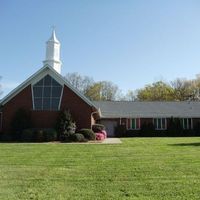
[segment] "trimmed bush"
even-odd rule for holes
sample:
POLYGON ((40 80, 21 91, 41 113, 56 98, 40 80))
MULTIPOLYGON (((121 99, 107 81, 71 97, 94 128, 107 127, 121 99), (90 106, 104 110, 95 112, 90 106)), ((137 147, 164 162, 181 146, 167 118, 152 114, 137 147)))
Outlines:
POLYGON ((70 132, 66 131, 64 132, 60 135, 59 140, 63 142, 72 142, 73 140, 73 135, 76 133, 72 133, 70 132))
POLYGON ((126 132, 126 126, 124 125, 118 125, 115 129, 115 136, 118 137, 124 137, 126 132))
POLYGON ((34 133, 33 129, 27 129, 23 130, 23 131, 21 135, 21 141, 24 142, 33 142, 34 140, 34 133))
POLYGON ((31 127, 31 120, 30 113, 25 110, 26 109, 20 108, 15 112, 15 113, 11 122, 12 132, 12 139, 15 140, 19 140, 21 139, 21 135, 23 131, 24 130, 31 127))
POLYGON ((21 137, 21 141, 26 142, 44 142, 55 141, 57 138, 57 132, 53 129, 37 129, 34 128, 30 129, 26 129, 22 132, 21 137))
POLYGON ((77 132, 83 134, 84 137, 89 140, 95 140, 95 133, 90 129, 82 129, 79 131, 77 132))
POLYGON ((55 129, 50 129, 50 128, 48 129, 36 129, 35 132, 35 141, 38 142, 45 142, 56 141, 57 139, 57 133, 55 129))
POLYGON ((183 134, 183 129, 181 124, 181 120, 179 118, 175 118, 171 117, 169 120, 169 124, 167 132, 167 136, 173 137, 182 136, 183 134))
POLYGON ((84 135, 80 133, 76 133, 74 134, 73 135, 73 141, 76 142, 86 142, 87 141, 84 136, 84 135))
POLYGON ((105 130, 105 126, 102 124, 94 124, 92 127, 93 132, 96 133, 100 132, 104 130, 105 130))
POLYGON ((198 121, 194 127, 195 135, 196 136, 200 136, 200 122, 198 121))
POLYGON ((35 136, 35 141, 38 142, 44 142, 45 140, 45 133, 44 129, 40 129, 36 130, 34 134, 35 136))
POLYGON ((55 141, 57 140, 57 133, 55 129, 45 129, 44 135, 45 139, 46 142, 55 141))
POLYGON ((141 131, 139 130, 134 130, 130 129, 126 131, 125 136, 126 137, 140 137, 141 135, 141 131))
POLYGON ((1 133, 0 136, 0 142, 11 142, 12 140, 12 135, 5 133, 1 133))

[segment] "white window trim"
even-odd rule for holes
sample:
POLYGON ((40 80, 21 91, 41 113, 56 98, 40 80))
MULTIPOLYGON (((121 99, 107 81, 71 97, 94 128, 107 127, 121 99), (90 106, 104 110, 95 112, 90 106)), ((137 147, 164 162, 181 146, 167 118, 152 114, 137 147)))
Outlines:
POLYGON ((185 130, 190 130, 189 127, 189 119, 191 119, 191 129, 193 129, 193 119, 191 118, 186 118, 182 118, 182 123, 184 131, 185 130), (187 127, 185 127, 184 120, 185 119, 187 120, 187 127))
POLYGON ((130 121, 130 129, 132 130, 140 130, 141 128, 141 122, 140 118, 131 118, 129 119, 130 121), (134 119, 135 126, 134 127, 136 128, 133 129, 132 127, 132 123, 133 119, 134 119), (139 128, 137 128, 137 121, 136 123, 137 119, 139 119, 139 128))
POLYGON ((156 131, 157 130, 167 130, 167 119, 162 117, 157 117, 159 118, 153 118, 153 123, 156 131), (161 119, 161 128, 158 128, 158 119, 161 119), (165 128, 162 127, 162 119, 166 120, 165 121, 165 128), (156 125, 154 122, 156 119, 156 125))
MULTIPOLYGON (((60 111, 61 103, 63 95, 64 87, 64 86, 62 83, 61 85, 59 80, 59 82, 56 80, 58 79, 56 79, 52 76, 50 74, 46 74, 46 75, 41 78, 41 79, 37 79, 37 82, 35 80, 34 85, 32 82, 31 86, 32 100, 32 107, 34 111, 60 111), (34 95, 33 88, 36 83, 45 77, 47 75, 48 75, 52 78, 57 81, 62 87, 61 94, 58 107, 58 110, 46 110, 40 109, 42 110, 36 110, 35 108, 34 95)), ((44 88, 43 86, 42 95, 43 97, 44 88)), ((43 105, 42 106, 43 108, 43 105)))
POLYGON ((120 124, 121 126, 121 117, 119 122, 120 124))
POLYGON ((61 104, 63 96, 64 89, 64 85, 62 85, 62 89, 60 98, 58 107, 58 111, 60 111, 61 104))

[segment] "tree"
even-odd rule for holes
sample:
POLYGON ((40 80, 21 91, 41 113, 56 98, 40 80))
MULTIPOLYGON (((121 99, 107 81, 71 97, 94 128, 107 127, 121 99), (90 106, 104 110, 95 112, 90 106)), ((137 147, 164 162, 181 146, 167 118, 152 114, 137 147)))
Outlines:
POLYGON ((67 81, 69 81, 70 84, 91 100, 97 100, 95 101, 102 100, 106 100, 108 101, 115 100, 121 96, 119 91, 118 86, 113 83, 109 81, 104 81, 94 82, 94 81, 91 77, 85 76, 81 76, 80 74, 76 73, 68 73, 65 77, 67 81))
POLYGON ((173 94, 174 92, 174 100, 176 100, 181 101, 186 100, 193 97, 194 95, 195 85, 193 81, 189 81, 185 79, 183 79, 177 78, 177 79, 171 82, 172 87, 174 91, 173 94))
POLYGON ((95 83, 86 90, 85 95, 86 96, 91 100, 95 101, 102 100, 101 97, 101 84, 99 83, 95 83))
POLYGON ((76 124, 73 120, 71 114, 69 110, 62 110, 59 114, 58 119, 57 117, 56 130, 57 130, 59 139, 64 140, 62 141, 67 140, 69 139, 70 141, 70 137, 75 133, 76 128, 76 124))
POLYGON ((68 111, 70 110, 65 110, 61 111, 58 117, 56 127, 57 131, 62 134, 66 132, 74 133, 76 128, 75 122, 73 120, 70 112, 68 111))
POLYGON ((85 94, 85 93, 89 87, 90 87, 94 84, 94 80, 90 77, 86 76, 82 76, 76 72, 74 73, 67 73, 65 77, 64 77, 68 82, 69 80, 69 83, 83 94, 85 94))
POLYGON ((161 81, 159 81, 152 84, 146 86, 142 89, 139 89, 137 92, 137 100, 144 101, 168 101, 173 100, 173 93, 174 95, 173 89, 170 85, 161 81))
POLYGON ((101 101, 99 100, 105 101, 109 101, 116 100, 118 92, 119 92, 118 86, 109 81, 100 81, 95 83, 91 86, 89 87, 85 93, 85 94, 90 100, 97 101, 101 101))
POLYGON ((124 99, 124 100, 131 101, 135 101, 136 99, 136 95, 134 91, 132 90, 128 90, 128 91, 125 96, 124 99))

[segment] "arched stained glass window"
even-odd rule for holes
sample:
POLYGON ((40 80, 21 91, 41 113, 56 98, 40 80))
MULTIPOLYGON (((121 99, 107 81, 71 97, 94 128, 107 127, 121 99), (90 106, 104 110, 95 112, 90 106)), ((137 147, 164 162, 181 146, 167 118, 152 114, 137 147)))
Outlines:
POLYGON ((46 75, 44 78, 39 81, 34 85, 33 86, 33 90, 34 108, 36 110, 58 110, 61 97, 62 89, 63 88, 62 85, 61 85, 49 75, 46 75))

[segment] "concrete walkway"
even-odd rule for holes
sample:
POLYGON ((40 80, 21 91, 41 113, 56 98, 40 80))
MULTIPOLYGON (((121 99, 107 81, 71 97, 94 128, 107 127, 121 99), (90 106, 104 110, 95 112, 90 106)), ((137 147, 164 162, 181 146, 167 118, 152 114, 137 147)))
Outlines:
POLYGON ((120 144, 123 142, 119 139, 121 138, 106 138, 105 140, 101 141, 96 141, 98 140, 93 141, 83 142, 74 142, 64 143, 63 141, 63 143, 59 141, 49 142, 40 142, 42 143, 32 142, 34 143, 28 142, 29 143, 23 142, 22 143, 18 142, 8 143, 4 142, 6 143, 2 142, 5 144, 20 144, 18 145, 25 144, 60 144, 64 145, 69 144, 120 144))
POLYGON ((100 143, 103 144, 119 144, 123 142, 119 139, 121 138, 106 138, 105 140, 100 143))

